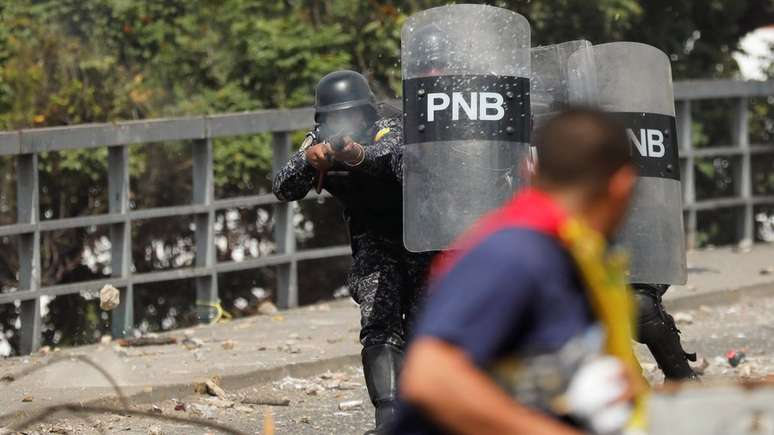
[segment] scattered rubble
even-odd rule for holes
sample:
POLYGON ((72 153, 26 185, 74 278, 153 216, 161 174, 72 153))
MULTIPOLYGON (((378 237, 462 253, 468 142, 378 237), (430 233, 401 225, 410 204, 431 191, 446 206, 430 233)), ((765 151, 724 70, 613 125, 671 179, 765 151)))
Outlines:
POLYGON ((690 364, 692 368, 696 374, 701 375, 705 374, 710 365, 707 359, 703 357, 701 357, 694 363, 690 364))
POLYGON ((277 314, 278 310, 276 306, 269 300, 265 300, 258 305, 257 310, 259 314, 264 315, 269 315, 269 316, 277 314))
POLYGON ((22 397, 22 402, 28 403, 33 401, 33 397, 29 395, 22 397))
POLYGON ((223 400, 228 400, 228 397, 226 393, 219 385, 219 380, 217 377, 213 377, 202 383, 197 383, 194 387, 194 391, 199 394, 208 394, 219 398, 223 400))
POLYGON ((290 406, 290 400, 286 398, 266 397, 261 397, 249 396, 251 397, 246 397, 241 400, 240 403, 250 405, 255 405, 278 406, 290 406))
POLYGON ((202 347, 204 344, 203 340, 199 339, 200 338, 190 337, 187 336, 183 339, 182 344, 186 349, 191 350, 197 349, 202 347))
POLYGON ((217 408, 224 409, 233 408, 235 404, 233 401, 219 397, 208 397, 207 402, 217 408))
POLYGON ((163 433, 160 427, 157 426, 153 426, 148 429, 148 435, 163 435, 163 433))
POLYGON ((759 272, 759 274, 762 275, 767 275, 774 274, 774 265, 763 268, 759 272))
POLYGON ((675 322, 679 324, 684 324, 688 325, 693 323, 694 321, 694 317, 690 313, 684 312, 678 312, 673 315, 673 317, 675 322))
POLYGON ((741 362, 745 361, 746 356, 744 352, 735 350, 731 350, 726 353, 726 359, 731 367, 737 367, 741 362))
POLYGON ((100 291, 100 308, 103 310, 108 311, 112 310, 118 306, 120 302, 120 293, 118 289, 107 283, 100 291))
POLYGON ((150 336, 143 336, 135 338, 120 339, 116 340, 117 344, 122 347, 138 347, 160 345, 164 345, 175 344, 179 341, 176 337, 172 337, 166 336, 164 337, 148 335, 150 336))
POLYGON ((301 349, 297 346, 296 345, 296 341, 294 340, 289 340, 284 343, 284 344, 277 346, 277 350, 283 352, 289 353, 292 354, 296 354, 301 353, 301 349))
POLYGON ((235 347, 237 342, 234 340, 229 340, 231 339, 224 341, 222 344, 222 348, 225 350, 233 350, 235 347))
POLYGON ((198 415, 207 419, 211 419, 215 418, 215 415, 217 411, 216 407, 210 405, 200 404, 190 404, 190 409, 193 414, 198 415))
POLYGON ((163 414, 163 411, 161 407, 155 404, 151 406, 150 412, 157 414, 163 414))
POLYGON ((363 401, 361 400, 352 400, 348 401, 342 402, 338 405, 339 410, 344 411, 350 411, 358 409, 363 409, 363 401))

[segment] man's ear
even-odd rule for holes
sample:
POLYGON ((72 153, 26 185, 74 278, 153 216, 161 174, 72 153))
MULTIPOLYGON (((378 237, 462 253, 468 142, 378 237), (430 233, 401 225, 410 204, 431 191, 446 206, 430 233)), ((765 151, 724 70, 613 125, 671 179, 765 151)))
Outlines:
POLYGON ((632 194, 637 181, 637 171, 633 165, 625 165, 617 170, 611 177, 608 187, 608 193, 612 199, 622 201, 628 201, 632 194))

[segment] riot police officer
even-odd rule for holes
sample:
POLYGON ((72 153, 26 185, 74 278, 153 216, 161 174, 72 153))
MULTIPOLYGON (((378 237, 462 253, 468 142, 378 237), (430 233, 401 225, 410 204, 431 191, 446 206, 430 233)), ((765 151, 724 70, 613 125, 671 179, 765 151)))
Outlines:
POLYGON ((362 356, 365 378, 370 398, 376 409, 375 418, 378 432, 394 416, 398 373, 403 359, 403 350, 415 310, 421 297, 423 284, 431 256, 427 253, 411 253, 404 248, 402 241, 402 164, 403 146, 402 121, 399 114, 381 117, 367 80, 358 72, 343 70, 328 74, 319 81, 316 89, 315 112, 316 129, 308 135, 302 147, 276 175, 272 191, 282 201, 300 200, 315 186, 327 190, 342 204, 350 235, 353 263, 348 283, 353 299, 360 305, 362 356))
POLYGON ((696 354, 686 352, 682 346, 678 330, 673 318, 665 309, 662 303, 662 298, 669 286, 665 284, 632 284, 638 307, 637 332, 637 341, 647 346, 667 380, 694 380, 699 378, 690 366, 689 361, 696 361, 696 354))

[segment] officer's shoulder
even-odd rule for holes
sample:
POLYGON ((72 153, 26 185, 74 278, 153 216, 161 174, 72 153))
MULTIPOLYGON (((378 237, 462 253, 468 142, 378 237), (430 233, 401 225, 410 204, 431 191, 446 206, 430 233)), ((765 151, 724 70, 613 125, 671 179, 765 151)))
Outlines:
POLYGON ((386 128, 391 129, 402 128, 402 119, 398 116, 389 116, 387 117, 383 117, 377 120, 375 124, 378 129, 382 129, 386 128))
POLYGON ((390 134, 400 133, 402 125, 400 123, 400 118, 382 118, 376 121, 374 125, 375 127, 375 134, 373 140, 375 142, 377 142, 387 135, 390 134))

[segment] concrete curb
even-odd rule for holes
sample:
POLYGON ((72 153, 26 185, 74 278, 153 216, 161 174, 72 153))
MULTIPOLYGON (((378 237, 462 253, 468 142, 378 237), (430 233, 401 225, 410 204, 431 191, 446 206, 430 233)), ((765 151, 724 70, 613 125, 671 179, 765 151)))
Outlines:
MULTIPOLYGON (((343 367, 362 364, 360 354, 349 354, 330 358, 260 369, 243 373, 223 375, 214 370, 209 376, 220 376, 223 389, 229 391, 277 381, 287 376, 298 377, 309 377, 329 370, 334 371, 339 370, 343 367)), ((177 398, 182 399, 196 395, 194 388, 195 384, 207 380, 200 378, 192 378, 190 382, 179 384, 172 384, 152 387, 152 390, 134 387, 128 387, 124 390, 134 390, 134 393, 123 391, 131 405, 140 405, 177 398)), ((104 388, 106 396, 82 402, 85 405, 99 405, 120 408, 120 403, 111 388, 104 388)), ((46 407, 37 407, 0 416, 0 426, 7 426, 17 419, 28 416, 46 407)), ((53 421, 57 416, 50 416, 43 421, 53 421)))
POLYGON ((696 309, 703 305, 711 306, 726 305, 736 303, 745 298, 758 298, 774 296, 774 283, 762 283, 731 289, 726 289, 706 292, 690 295, 679 296, 674 298, 664 299, 664 305, 670 311, 679 311, 696 309))

